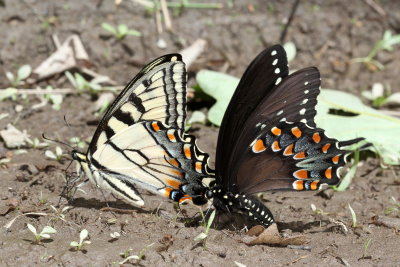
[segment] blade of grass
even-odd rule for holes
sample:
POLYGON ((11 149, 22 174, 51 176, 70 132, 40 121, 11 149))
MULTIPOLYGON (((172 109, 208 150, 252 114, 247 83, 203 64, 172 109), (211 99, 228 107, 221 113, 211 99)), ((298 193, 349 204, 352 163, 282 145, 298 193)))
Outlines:
POLYGON ((354 154, 354 160, 353 164, 350 169, 342 180, 342 181, 339 186, 335 187, 334 188, 335 191, 344 191, 348 188, 351 183, 353 178, 355 175, 359 161, 359 151, 355 151, 354 154))

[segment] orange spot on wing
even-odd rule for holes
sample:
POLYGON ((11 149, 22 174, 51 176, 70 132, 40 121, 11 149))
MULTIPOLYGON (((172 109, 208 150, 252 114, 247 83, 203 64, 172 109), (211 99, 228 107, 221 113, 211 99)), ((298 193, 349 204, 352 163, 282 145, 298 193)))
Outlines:
POLYGON ((271 130, 272 134, 276 135, 277 136, 281 135, 281 129, 276 127, 273 127, 271 130))
POLYGON ((317 132, 313 134, 312 139, 315 143, 319 143, 321 141, 321 137, 319 133, 317 132))
POLYGON ((304 181, 299 180, 294 182, 293 183, 293 188, 296 190, 300 190, 298 191, 304 190, 304 181))
POLYGON ((174 189, 179 189, 179 187, 181 184, 182 183, 178 181, 173 179, 169 179, 165 181, 167 185, 168 185, 174 189))
POLYGON ((332 157, 332 161, 335 165, 336 164, 340 161, 339 160, 340 155, 335 155, 337 156, 332 157))
POLYGON ((195 164, 195 168, 197 172, 201 172, 202 170, 202 163, 200 162, 196 162, 195 164))
POLYGON ((264 140, 259 139, 254 143, 253 148, 253 152, 258 153, 262 152, 266 150, 266 147, 263 141, 264 140))
POLYGON ((298 153, 292 158, 297 159, 304 159, 306 157, 306 153, 303 151, 298 153))
POLYGON ((160 128, 157 122, 152 122, 152 124, 151 124, 154 131, 156 131, 156 132, 160 130, 160 128))
POLYGON ((319 186, 319 181, 313 181, 310 185, 310 189, 313 190, 318 190, 319 186))
POLYGON ((172 169, 174 170, 171 170, 172 175, 179 177, 182 177, 180 178, 184 177, 183 173, 178 170, 172 169))
POLYGON ((292 134, 297 138, 300 138, 302 134, 302 131, 297 127, 295 127, 291 129, 292 134))
POLYGON ((184 151, 183 151, 185 156, 187 159, 191 159, 191 152, 190 147, 189 145, 185 145, 184 147, 184 151))
POLYGON ((329 167, 329 168, 325 170, 325 176, 327 179, 331 179, 332 177, 332 167, 329 167))
POLYGON ((162 192, 168 199, 170 197, 171 191, 174 189, 167 187, 163 189, 162 188, 162 192))
POLYGON ((280 148, 279 143, 278 141, 274 141, 272 144, 272 149, 273 151, 277 151, 281 150, 281 146, 280 148))
POLYGON ((328 143, 326 144, 322 147, 322 151, 323 153, 327 153, 327 152, 331 145, 332 144, 328 143))
POLYGON ((299 170, 294 172, 293 174, 295 178, 300 179, 307 179, 308 177, 308 171, 303 169, 301 169, 299 170))
POLYGON ((172 165, 176 167, 179 167, 180 164, 179 163, 175 158, 169 158, 167 161, 172 165))
POLYGON ((286 147, 283 153, 283 155, 288 156, 293 155, 294 152, 293 151, 294 144, 290 144, 290 145, 286 147))
POLYGON ((171 133, 168 133, 167 135, 169 140, 175 142, 176 140, 175 135, 171 133))

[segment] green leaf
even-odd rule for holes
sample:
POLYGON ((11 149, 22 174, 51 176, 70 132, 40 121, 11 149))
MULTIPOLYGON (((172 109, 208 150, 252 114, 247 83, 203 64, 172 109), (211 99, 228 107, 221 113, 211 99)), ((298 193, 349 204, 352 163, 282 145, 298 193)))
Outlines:
POLYGON ((84 239, 86 239, 88 235, 88 230, 84 229, 80 232, 80 243, 82 243, 84 239))
POLYGON ((27 226, 30 231, 34 234, 35 234, 36 236, 37 232, 36 228, 32 225, 28 223, 27 226))
POLYGON ((117 34, 117 30, 111 25, 107 23, 102 23, 101 26, 104 30, 108 31, 115 35, 117 34))
POLYGON ((287 56, 288 62, 290 62, 295 58, 297 50, 296 51, 296 47, 294 43, 292 42, 288 42, 283 45, 283 46, 286 52, 287 56))
POLYGON ((239 79, 235 77, 225 74, 213 71, 207 70, 202 70, 196 75, 196 79, 199 85, 204 92, 209 95, 216 99, 216 103, 211 107, 208 113, 208 117, 209 121, 218 126, 220 125, 224 114, 227 107, 237 85, 238 85, 239 79))
POLYGON ((351 183, 352 180, 355 175, 359 161, 359 151, 356 151, 355 154, 355 159, 352 166, 351 166, 350 170, 349 170, 341 181, 339 186, 335 187, 335 186, 333 187, 335 191, 344 191, 348 188, 351 183))
POLYGON ((187 124, 192 125, 193 123, 197 123, 204 124, 206 120, 206 116, 203 112, 199 111, 193 111, 193 112, 190 118, 188 119, 187 124))
POLYGON ((385 164, 400 164, 400 144, 397 139, 400 135, 400 119, 386 115, 368 106, 364 105, 358 97, 344 92, 327 89, 322 89, 318 99, 316 122, 317 126, 326 130, 326 134, 340 140, 346 140, 361 137, 365 137, 367 141, 373 143, 373 148, 382 158, 385 164), (356 116, 343 116, 331 114, 328 111, 334 109, 356 114, 356 116))
POLYGON ((207 234, 203 233, 201 233, 195 237, 194 240, 195 241, 200 241, 206 238, 207 236, 207 234))
POLYGON ((54 228, 49 226, 45 226, 41 232, 41 236, 43 234, 53 234, 57 232, 55 228, 54 230, 54 228))
POLYGON ((137 36, 140 37, 138 36, 142 36, 141 32, 131 29, 126 33, 128 35, 137 36))
POLYGON ((349 203, 348 206, 348 207, 350 211, 352 218, 352 226, 353 228, 357 227, 357 219, 355 211, 353 209, 349 203))
POLYGON ((19 81, 23 80, 30 76, 32 69, 30 65, 25 65, 21 66, 18 70, 18 72, 17 77, 19 81))
POLYGON ((7 79, 12 83, 16 82, 15 81, 15 77, 13 73, 7 71, 6 74, 7 79))
POLYGON ((78 85, 76 81, 74 76, 73 76, 71 72, 67 71, 66 70, 65 74, 67 78, 74 88, 78 89, 78 85))
POLYGON ((118 34, 124 36, 128 33, 129 29, 127 25, 125 24, 120 24, 119 26, 118 24, 118 28, 117 32, 120 33, 118 34))
POLYGON ((387 98, 385 102, 385 103, 390 104, 400 104, 400 92, 396 92, 398 93, 395 93, 391 95, 388 97, 387 98))
POLYGON ((72 241, 70 244, 70 246, 77 247, 79 246, 79 243, 75 241, 72 241))
POLYGON ((209 230, 212 224, 212 223, 214 220, 216 214, 216 210, 213 210, 213 211, 210 216, 208 220, 206 231, 208 233, 209 230))
POLYGON ((16 88, 6 88, 8 89, 4 89, 0 90, 0 101, 2 101, 8 98, 10 98, 16 95, 18 91, 16 88))

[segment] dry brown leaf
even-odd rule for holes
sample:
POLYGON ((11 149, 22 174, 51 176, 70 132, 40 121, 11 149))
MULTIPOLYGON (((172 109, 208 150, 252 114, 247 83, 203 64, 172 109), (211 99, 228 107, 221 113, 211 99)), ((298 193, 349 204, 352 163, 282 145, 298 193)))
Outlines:
POLYGON ((21 131, 16 128, 11 124, 8 124, 6 129, 0 131, 0 135, 4 142, 6 147, 9 148, 18 148, 23 146, 26 145, 26 141, 29 137, 29 136, 26 131, 26 130, 21 131))
POLYGON ((207 41, 203 39, 198 39, 194 42, 188 47, 184 49, 179 52, 182 56, 184 62, 185 62, 187 70, 188 69, 189 69, 191 65, 203 52, 207 45, 207 41))
POLYGON ((80 66, 85 65, 89 63, 89 57, 78 35, 70 35, 64 42, 55 52, 38 66, 34 69, 33 73, 37 75, 37 79, 41 79, 49 77, 56 74, 61 73, 69 69, 80 66))
POLYGON ((13 210, 18 206, 19 202, 19 200, 15 198, 11 198, 5 201, 2 201, 0 205, 0 215, 4 215, 13 210))
POLYGON ((256 226, 252 228, 248 231, 248 235, 241 240, 248 245, 255 245, 259 244, 274 245, 280 246, 295 245, 301 245, 306 244, 307 240, 305 235, 301 235, 289 237, 282 237, 279 232, 275 223, 266 229, 261 226, 256 226))

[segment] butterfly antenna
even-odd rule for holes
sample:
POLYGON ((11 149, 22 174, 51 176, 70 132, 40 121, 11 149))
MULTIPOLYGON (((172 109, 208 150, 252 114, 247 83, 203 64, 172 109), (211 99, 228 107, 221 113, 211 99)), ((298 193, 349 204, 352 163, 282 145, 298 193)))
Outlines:
POLYGON ((73 151, 75 148, 69 144, 65 142, 60 141, 55 139, 53 139, 46 137, 44 133, 42 133, 42 138, 45 140, 61 144, 66 146, 72 149, 73 151))

